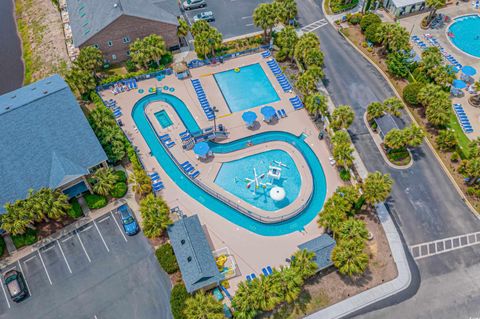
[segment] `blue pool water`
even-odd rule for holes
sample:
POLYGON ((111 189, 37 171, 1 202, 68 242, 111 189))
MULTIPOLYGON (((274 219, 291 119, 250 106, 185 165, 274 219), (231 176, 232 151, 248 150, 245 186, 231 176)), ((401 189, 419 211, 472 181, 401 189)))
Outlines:
POLYGON ((232 113, 278 101, 279 97, 262 68, 258 63, 240 68, 240 72, 235 72, 234 70, 230 70, 214 74, 215 79, 232 113))
POLYGON ((166 128, 172 125, 173 123, 172 121, 165 110, 160 110, 162 111, 157 112, 154 114, 157 120, 161 126, 162 128, 166 128))
POLYGON ((470 15, 455 19, 455 22, 450 26, 448 31, 454 34, 454 36, 449 38, 453 44, 463 51, 473 56, 480 58, 480 15, 470 15))
POLYGON ((321 165, 315 154, 304 140, 304 135, 296 136, 286 132, 265 132, 227 143, 210 143, 211 150, 215 153, 227 153, 243 149, 249 142, 255 145, 275 141, 282 141, 293 145, 304 157, 311 170, 313 181, 313 190, 312 199, 304 211, 295 217, 279 223, 271 224, 265 224, 249 218, 216 198, 206 193, 183 174, 169 156, 161 145, 145 114, 145 110, 151 102, 162 101, 169 103, 175 110, 183 122, 190 131, 195 131, 199 128, 193 117, 184 103, 176 97, 163 93, 158 93, 145 96, 136 103, 132 111, 132 116, 140 132, 150 148, 153 155, 170 177, 187 194, 212 211, 235 224, 258 234, 266 236, 278 236, 301 230, 307 224, 313 220, 323 206, 326 194, 326 185, 325 176, 321 165))
POLYGON ((215 179, 215 183, 231 194, 261 209, 269 211, 274 211, 286 207, 297 198, 301 187, 301 178, 295 163, 288 153, 282 150, 270 150, 229 162, 223 163, 215 179), (254 186, 247 188, 248 183, 245 180, 245 178, 253 179, 254 174, 253 169, 255 168, 258 175, 265 174, 264 178, 259 181, 263 183, 272 183, 265 188, 260 187, 254 191, 254 186), (284 187, 287 196, 284 200, 276 202, 270 198, 269 193, 272 186, 277 186, 284 187), (278 161, 283 163, 282 168, 281 177, 278 181, 268 177, 267 173, 270 165, 279 166, 272 161, 278 161))

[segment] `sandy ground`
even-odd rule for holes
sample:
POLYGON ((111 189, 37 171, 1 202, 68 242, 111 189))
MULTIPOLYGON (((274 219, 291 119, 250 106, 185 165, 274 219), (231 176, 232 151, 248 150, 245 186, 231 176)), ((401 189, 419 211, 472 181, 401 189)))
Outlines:
POLYGON ((51 0, 16 0, 17 5, 20 3, 24 10, 20 13, 27 23, 32 51, 32 63, 31 67, 32 77, 32 82, 43 78, 54 73, 63 71, 69 60, 65 44, 65 39, 60 15, 58 10, 53 4, 51 0))

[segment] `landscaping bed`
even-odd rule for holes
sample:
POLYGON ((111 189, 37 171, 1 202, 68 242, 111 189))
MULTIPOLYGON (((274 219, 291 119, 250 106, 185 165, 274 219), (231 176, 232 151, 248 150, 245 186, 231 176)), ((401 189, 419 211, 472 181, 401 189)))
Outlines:
POLYGON ((411 161, 412 159, 410 154, 407 149, 401 150, 391 150, 387 151, 383 148, 382 148, 390 162, 395 165, 402 166, 408 165, 411 161))
POLYGON ((359 1, 360 0, 352 0, 350 3, 344 4, 342 0, 330 0, 329 2, 329 6, 332 12, 332 13, 337 14, 343 12, 348 11, 354 8, 358 5, 359 1))

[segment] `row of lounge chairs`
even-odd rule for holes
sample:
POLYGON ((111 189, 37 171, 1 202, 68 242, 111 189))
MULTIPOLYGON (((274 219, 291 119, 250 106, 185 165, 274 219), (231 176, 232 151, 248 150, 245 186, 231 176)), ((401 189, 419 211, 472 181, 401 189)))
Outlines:
POLYGON ((423 50, 427 48, 428 47, 426 43, 421 40, 418 36, 414 35, 411 38, 413 42, 423 50))
POLYGON ((128 80, 124 80, 123 83, 127 86, 128 90, 137 89, 138 87, 136 79, 126 79, 128 80))
POLYGON ((480 9, 480 0, 475 0, 477 1, 472 1, 472 7, 475 9, 480 9))
POLYGON ((184 171, 187 174, 193 179, 199 176, 200 172, 201 171, 195 170, 195 169, 192 164, 188 161, 184 161, 186 162, 180 164, 181 167, 184 171))
POLYGON ((206 97, 206 95, 200 82, 200 80, 196 79, 192 79, 191 81, 195 91, 197 95, 197 97, 204 112, 208 120, 213 120, 215 116, 211 107, 206 97))
POLYGON ((277 80, 282 88, 284 92, 289 92, 293 90, 293 89, 291 85, 285 75, 284 75, 275 59, 272 59, 266 62, 272 72, 276 77, 277 80))
POLYGON ((187 131, 181 132, 179 135, 180 139, 181 137, 182 142, 187 142, 191 140, 192 138, 192 137, 188 130, 187 131))
POLYGON ((113 110, 113 115, 114 113, 115 118, 118 118, 123 115, 119 106, 114 106, 112 110, 113 110))
POLYGON ((136 79, 129 79, 121 81, 115 83, 110 87, 111 91, 114 95, 134 89, 136 89, 138 87, 136 79))
POLYGON ((273 59, 266 62, 270 69, 276 77, 282 74, 282 72, 278 64, 275 59, 273 59))
POLYGON ((261 55, 263 58, 267 58, 271 57, 271 52, 268 50, 267 50, 263 52, 262 51, 261 55))
MULTIPOLYGON (((270 265, 266 267, 262 268, 262 272, 264 276, 268 276, 273 274, 273 270, 270 265)), ((253 280, 258 277, 256 277, 255 273, 254 273, 247 275, 246 278, 248 282, 253 280)))
POLYGON ((296 96, 294 97, 289 99, 291 103, 294 108, 294 110, 298 110, 304 107, 303 103, 302 102, 298 96, 296 96))
POLYGON ((425 39, 433 45, 437 47, 438 47, 445 59, 447 61, 459 70, 463 67, 456 59, 453 55, 449 54, 441 45, 439 41, 432 35, 427 33, 428 34, 424 34, 425 39))
POLYGON ((163 145, 164 145, 169 148, 173 147, 175 144, 175 142, 170 138, 169 134, 165 134, 161 136, 159 136, 159 138, 163 145))
POLYGON ((152 184, 152 188, 154 192, 157 192, 162 190, 163 188, 164 190, 164 185, 160 178, 158 173, 157 172, 153 172, 148 174, 151 180, 152 184))
POLYGON ((277 110, 278 119, 279 118, 283 118, 287 117, 286 111, 283 109, 279 109, 281 110, 277 110))
POLYGON ((454 104, 453 107, 464 132, 467 133, 472 133, 473 131, 473 127, 472 127, 467 115, 464 110, 461 104, 454 104))

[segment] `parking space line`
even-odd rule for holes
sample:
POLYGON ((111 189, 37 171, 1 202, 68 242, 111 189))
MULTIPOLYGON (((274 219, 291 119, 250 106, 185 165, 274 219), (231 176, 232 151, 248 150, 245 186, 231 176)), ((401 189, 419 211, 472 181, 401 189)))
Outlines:
POLYGON ((13 267, 7 270, 8 271, 3 272, 4 274, 12 270, 16 270, 16 267, 13 267))
POLYGON ((114 216, 112 212, 109 213, 111 214, 114 221, 123 237, 126 243, 128 241, 125 235, 117 221, 114 216))
POLYGON ((248 23, 250 24, 246 24, 245 26, 253 26, 255 24, 252 23, 248 23))
POLYGON ((79 231, 82 232, 86 231, 92 228, 92 225, 91 225, 87 227, 86 227, 79 231))
POLYGON ((24 260, 24 263, 28 262, 32 260, 38 256, 34 255, 28 258, 29 259, 24 260))
POLYGON ((32 293, 27 280, 26 277, 26 276, 22 268, 20 261, 17 261, 18 265, 19 265, 20 271, 23 275, 24 274, 23 278, 27 287, 28 291, 29 291, 29 295, 32 296, 32 293))
POLYGON ((63 257, 68 269, 71 274, 72 272, 72 271, 67 259, 66 258, 66 257, 62 248, 58 240, 57 239, 57 243, 59 247, 61 253, 63 257))
POLYGON ((67 242, 65 241, 69 240, 73 238, 73 235, 69 235, 71 236, 66 237, 68 238, 62 239, 62 242, 67 242))
POLYGON ((110 251, 109 248, 106 243, 103 237, 103 236, 100 231, 95 221, 93 219, 93 223, 96 229, 99 234, 104 245, 108 252, 110 251))
POLYGON ((52 249, 53 248, 55 247, 53 245, 47 248, 42 250, 44 252, 46 252, 52 249))
POLYGON ((51 280, 50 276, 44 262, 42 257, 40 251, 38 251, 38 254, 40 258, 41 262, 46 273, 48 279, 51 285, 53 285, 52 281, 51 280))
POLYGON ((78 231, 76 231, 76 234, 83 250, 84 251, 89 262, 91 263, 91 260, 86 250, 80 237, 78 231))
POLYGON ((3 283, 0 283, 0 285, 1 285, 4 296, 7 303, 8 308, 11 308, 10 303, 8 299, 8 296, 7 296, 5 288, 3 283))
POLYGON ((99 223, 103 222, 109 219, 110 217, 108 214, 107 216, 103 218, 100 220, 98 220, 99 223))
POLYGON ((248 19, 253 17, 251 16, 245 16, 240 19, 248 19))

